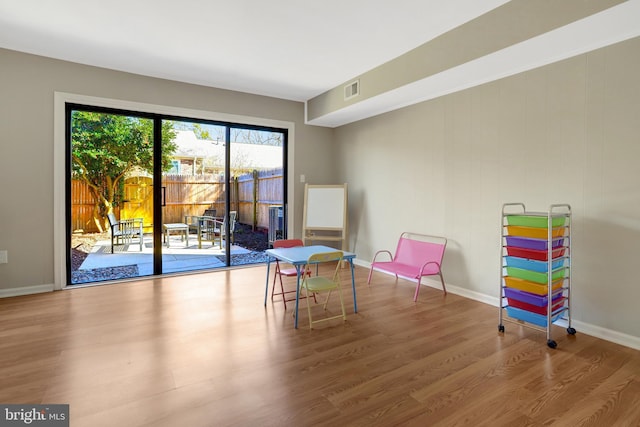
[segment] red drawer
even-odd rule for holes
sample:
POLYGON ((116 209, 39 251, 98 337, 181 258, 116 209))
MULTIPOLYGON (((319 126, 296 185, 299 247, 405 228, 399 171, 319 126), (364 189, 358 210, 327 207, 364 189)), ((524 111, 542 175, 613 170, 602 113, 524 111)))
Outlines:
MULTIPOLYGON (((547 306, 538 306, 527 303, 514 299, 508 298, 508 305, 517 308, 538 314, 545 315, 547 314, 547 306)), ((562 307, 564 303, 566 298, 563 296, 553 299, 552 312, 562 307)))

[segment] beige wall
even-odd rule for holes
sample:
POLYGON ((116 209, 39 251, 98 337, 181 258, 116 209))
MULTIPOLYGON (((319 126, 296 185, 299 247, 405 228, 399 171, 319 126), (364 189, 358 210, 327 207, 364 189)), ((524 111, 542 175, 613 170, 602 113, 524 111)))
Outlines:
POLYGON ((444 267, 446 281, 455 291, 490 302, 497 300, 499 280, 500 210, 504 202, 523 202, 532 210, 544 210, 552 203, 570 203, 574 211, 573 244, 574 319, 578 330, 640 342, 639 287, 637 283, 636 254, 640 253, 640 143, 640 39, 636 38, 613 46, 478 87, 331 130, 303 125, 303 104, 281 100, 149 78, 0 50, 0 183, 0 250, 9 250, 9 263, 0 265, 0 295, 28 291, 53 282, 53 167, 54 91, 295 122, 295 142, 291 182, 295 184, 295 236, 300 236, 303 185, 298 181, 301 173, 312 183, 349 183, 351 249, 356 250, 360 263, 370 261, 375 249, 393 248, 399 233, 406 230, 444 235, 450 239, 444 267))
POLYGON ((305 125, 303 119, 304 107, 301 103, 180 83, 91 67, 0 49, 0 183, 0 250, 8 250, 8 264, 0 264, 0 296, 41 291, 51 287, 54 281, 54 159, 54 92, 60 92, 195 110, 294 123, 292 170, 293 196, 295 203, 295 235, 300 237, 304 186, 299 181, 298 174, 305 174, 308 182, 329 183, 335 175, 332 160, 332 130, 305 125))
POLYGON ((336 155, 342 180, 349 183, 351 248, 357 252, 359 260, 369 262, 377 249, 394 249, 400 232, 410 231, 441 235, 450 238, 444 266, 445 281, 460 292, 496 304, 499 290, 500 215, 503 202, 524 202, 529 210, 545 210, 553 203, 570 203, 573 209, 573 319, 582 327, 600 335, 623 334, 622 342, 633 336, 640 344, 640 319, 637 256, 640 252, 640 38, 628 41, 538 69, 335 129, 336 155))

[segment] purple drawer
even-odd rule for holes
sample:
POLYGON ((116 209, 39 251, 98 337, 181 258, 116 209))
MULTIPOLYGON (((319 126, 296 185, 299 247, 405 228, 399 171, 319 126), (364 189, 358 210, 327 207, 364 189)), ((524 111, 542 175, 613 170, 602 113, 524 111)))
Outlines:
MULTIPOLYGON (((537 250, 548 250, 547 239, 536 239, 532 238, 518 237, 506 236, 507 246, 517 247, 521 248, 537 250)), ((558 248, 562 246, 564 242, 564 238, 558 238, 552 240, 552 248, 558 248)))
MULTIPOLYGON (((504 289, 504 295, 508 298, 514 299, 525 303, 541 307, 548 305, 548 295, 539 295, 506 287, 504 289)), ((562 291, 553 297, 554 305, 562 296, 562 291)))

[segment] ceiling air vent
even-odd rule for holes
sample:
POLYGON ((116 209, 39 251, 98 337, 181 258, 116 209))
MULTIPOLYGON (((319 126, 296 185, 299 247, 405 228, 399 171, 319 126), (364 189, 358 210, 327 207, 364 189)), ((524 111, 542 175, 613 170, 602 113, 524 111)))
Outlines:
POLYGON ((354 81, 344 86, 344 100, 348 100, 355 97, 359 95, 360 91, 359 79, 354 81))

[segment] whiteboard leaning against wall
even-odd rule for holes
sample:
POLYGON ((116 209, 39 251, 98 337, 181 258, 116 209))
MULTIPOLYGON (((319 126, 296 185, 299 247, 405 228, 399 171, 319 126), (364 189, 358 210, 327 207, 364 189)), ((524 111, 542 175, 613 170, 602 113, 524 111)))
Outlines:
POLYGON ((306 245, 308 241, 342 241, 341 246, 342 250, 349 250, 346 246, 347 224, 347 183, 340 185, 315 185, 305 184, 305 190, 303 231, 303 236, 306 245))

